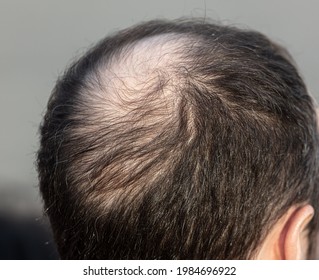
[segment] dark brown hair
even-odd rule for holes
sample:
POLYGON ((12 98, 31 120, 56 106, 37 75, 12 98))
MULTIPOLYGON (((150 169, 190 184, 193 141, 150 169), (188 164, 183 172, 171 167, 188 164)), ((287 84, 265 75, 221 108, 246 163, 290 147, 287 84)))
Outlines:
POLYGON ((160 21, 143 23, 105 38, 69 67, 58 81, 52 93, 41 128, 41 144, 38 154, 38 168, 41 191, 61 257, 67 259, 242 259, 253 258, 261 243, 273 225, 293 204, 311 203, 317 212, 309 227, 310 253, 314 250, 318 221, 318 138, 316 116, 312 100, 289 55, 285 50, 259 33, 195 20, 160 21))

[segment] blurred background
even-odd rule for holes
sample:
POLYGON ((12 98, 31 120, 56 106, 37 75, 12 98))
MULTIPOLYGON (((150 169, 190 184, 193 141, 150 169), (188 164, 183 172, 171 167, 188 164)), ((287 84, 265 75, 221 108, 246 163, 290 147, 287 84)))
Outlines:
POLYGON ((89 1, 71 0, 57 0, 53 1, 37 0, 22 1, 8 0, 0 0, 0 125, 1 129, 0 138, 0 259, 54 259, 58 257, 55 250, 48 224, 42 213, 41 199, 38 194, 37 183, 37 176, 34 163, 38 144, 38 127, 45 110, 46 104, 56 79, 70 62, 98 40, 110 33, 142 21, 157 18, 175 19, 183 16, 212 18, 222 23, 258 30, 287 47, 295 59, 310 91, 317 100, 319 96, 319 19, 318 14, 319 2, 315 0, 296 1, 292 0, 269 0, 265 1, 251 0, 165 0, 158 1, 142 0, 129 1, 113 0, 93 0, 89 1))

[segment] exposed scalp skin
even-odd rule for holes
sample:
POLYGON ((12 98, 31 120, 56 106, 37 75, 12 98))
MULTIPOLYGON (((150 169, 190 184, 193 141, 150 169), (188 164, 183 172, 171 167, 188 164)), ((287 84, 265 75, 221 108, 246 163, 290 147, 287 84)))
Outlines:
MULTIPOLYGON (((286 51, 258 33, 192 20, 188 21, 152 21, 120 32, 103 40, 78 61, 73 64, 57 83, 48 105, 48 110, 41 128, 41 145, 38 157, 40 187, 62 259, 242 259, 253 258, 261 242, 273 224, 292 205, 311 202, 318 211, 318 138, 316 119, 312 101, 297 71, 288 59, 286 51)), ((309 229, 311 241, 317 229, 317 215, 309 229)))
MULTIPOLYGON (((94 73, 88 77, 95 86, 94 90, 89 93, 85 89, 82 93, 89 104, 89 108, 93 108, 94 113, 88 112, 88 119, 93 116, 92 123, 86 127, 93 129, 90 133, 94 133, 99 129, 103 129, 106 123, 110 124, 106 127, 106 134, 125 134, 121 136, 115 135, 114 140, 118 137, 119 145, 124 145, 119 161, 113 160, 101 173, 102 178, 108 173, 108 183, 103 183, 103 191, 94 193, 99 199, 103 198, 99 205, 104 210, 119 195, 125 195, 130 199, 129 193, 135 192, 144 193, 143 185, 152 183, 160 173, 165 173, 167 164, 161 161, 159 154, 162 146, 157 143, 162 141, 167 129, 176 130, 178 117, 177 112, 180 101, 180 83, 183 76, 178 73, 185 63, 178 53, 185 43, 185 38, 172 34, 159 35, 144 39, 124 48, 120 54, 115 55, 111 62, 104 65, 94 73), (133 175, 142 171, 148 164, 152 164, 151 174, 143 175, 148 178, 144 184, 133 175), (127 178, 134 177, 135 182, 127 186, 128 182, 119 180, 118 176, 127 178), (129 156, 125 156, 126 149, 129 156), (136 151, 132 155, 132 149, 136 151), (95 116, 100 117, 98 121, 95 116)), ((111 142, 109 146, 104 146, 104 152, 108 153, 116 144, 111 142)), ((91 159, 91 153, 87 156, 91 159)), ((95 180, 100 179, 95 176, 95 180)), ((88 202, 93 202, 91 198, 88 202)), ((74 177, 78 177, 77 173, 74 177)))

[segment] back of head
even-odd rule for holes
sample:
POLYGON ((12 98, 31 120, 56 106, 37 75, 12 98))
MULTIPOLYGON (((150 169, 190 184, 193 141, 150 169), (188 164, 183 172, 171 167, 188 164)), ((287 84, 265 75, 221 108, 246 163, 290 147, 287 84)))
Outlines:
MULTIPOLYGON (((72 65, 58 81, 50 99, 41 129, 41 145, 38 155, 38 166, 41 191, 62 259, 238 259, 253 258, 261 242, 274 223, 293 205, 309 202, 318 210, 318 188, 317 184, 318 160, 318 140, 315 113, 311 99, 287 52, 259 33, 192 20, 150 21, 122 31, 103 40, 72 65)), ((318 227, 316 216, 309 226, 309 236, 313 240, 318 227)))

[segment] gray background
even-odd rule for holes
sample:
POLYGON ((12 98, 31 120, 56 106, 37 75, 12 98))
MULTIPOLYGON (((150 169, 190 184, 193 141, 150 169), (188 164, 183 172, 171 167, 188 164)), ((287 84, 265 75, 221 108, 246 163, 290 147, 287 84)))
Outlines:
POLYGON ((293 55, 310 90, 318 100, 319 94, 318 84, 319 60, 319 37, 318 33, 319 21, 318 11, 319 5, 317 0, 296 1, 292 0, 269 0, 265 1, 243 0, 203 0, 119 1, 100 1, 58 0, 52 1, 34 0, 24 1, 0 0, 0 125, 1 129, 0 140, 0 206, 21 213, 39 209, 40 200, 37 196, 37 179, 34 163, 38 142, 37 130, 51 90, 58 76, 72 59, 82 53, 90 46, 105 35, 138 22, 156 18, 177 18, 182 16, 201 17, 209 17, 222 22, 242 27, 247 27, 261 31, 287 47, 293 55))

